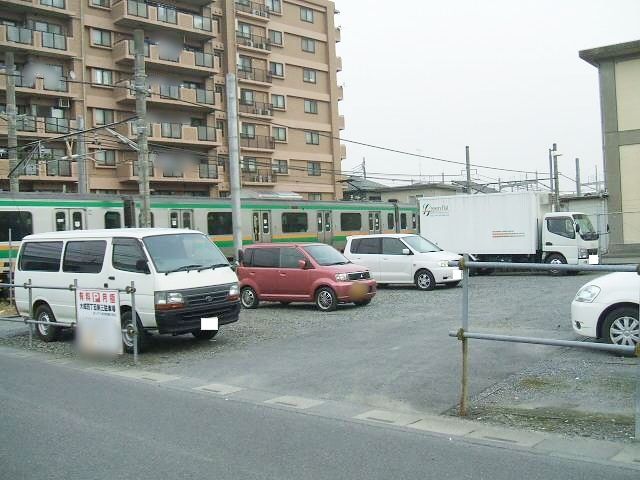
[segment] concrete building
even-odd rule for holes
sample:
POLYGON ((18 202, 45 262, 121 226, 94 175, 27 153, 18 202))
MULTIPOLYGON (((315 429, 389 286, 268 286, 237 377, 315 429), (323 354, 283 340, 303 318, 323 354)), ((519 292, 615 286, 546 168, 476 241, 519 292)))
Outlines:
POLYGON ((419 198, 435 196, 454 195, 463 191, 461 187, 454 185, 443 183, 417 183, 409 185, 395 186, 388 186, 367 180, 363 181, 345 182, 344 200, 349 200, 392 201, 396 201, 402 203, 415 203, 419 198))
MULTIPOLYGON (((47 140, 76 131, 78 117, 84 117, 86 129, 130 118, 136 113, 133 91, 133 29, 144 29, 147 82, 151 93, 148 97, 149 140, 153 169, 150 185, 153 193, 219 197, 229 195, 225 73, 237 73, 243 189, 261 192, 295 192, 309 199, 333 199, 342 197, 339 171, 346 151, 337 139, 345 123, 337 108, 343 92, 336 79, 342 60, 336 56, 336 42, 340 42, 340 30, 334 25, 335 5, 329 0, 179 0, 155 1, 129 0, 0 0, 0 63, 9 49, 15 52, 17 68, 18 146, 40 139, 47 140)), ((104 129, 84 136, 90 153, 86 161, 90 191, 104 193, 137 193, 137 154, 104 129)), ((77 163, 60 158, 76 152, 77 136, 60 141, 45 141, 42 149, 20 168, 21 191, 77 191, 77 163)), ((8 190, 6 150, 0 165, 0 188, 8 190)), ((115 131, 135 141, 134 123, 123 123, 115 131)), ((0 148, 7 146, 7 121, 0 115, 0 148)), ((6 106, 6 75, 0 75, 0 111, 6 106)))
POLYGON ((598 68, 599 77, 605 177, 605 182, 608 194, 608 210, 610 231, 609 240, 609 248, 612 254, 638 254, 640 249, 640 62, 640 40, 626 43, 579 51, 580 57, 598 68))

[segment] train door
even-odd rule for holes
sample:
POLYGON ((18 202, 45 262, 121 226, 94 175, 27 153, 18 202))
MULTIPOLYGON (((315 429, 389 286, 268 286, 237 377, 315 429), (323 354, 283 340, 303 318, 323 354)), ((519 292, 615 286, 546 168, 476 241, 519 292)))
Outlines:
POLYGON ((370 211, 368 216, 369 220, 369 234, 377 234, 381 233, 381 223, 380 221, 381 215, 379 211, 370 211))
POLYGON ((169 215, 169 227, 173 228, 194 229, 193 220, 193 211, 180 209, 181 210, 170 210, 169 215))
POLYGON ((82 209, 54 209, 54 216, 55 230, 57 231, 78 230, 86 229, 86 212, 82 209))
POLYGON ((318 237, 318 241, 324 243, 331 245, 332 244, 333 236, 332 220, 331 211, 317 211, 316 221, 318 237))
POLYGON ((271 211, 253 211, 252 216, 252 223, 253 241, 267 243, 271 242, 272 236, 271 215, 271 211))

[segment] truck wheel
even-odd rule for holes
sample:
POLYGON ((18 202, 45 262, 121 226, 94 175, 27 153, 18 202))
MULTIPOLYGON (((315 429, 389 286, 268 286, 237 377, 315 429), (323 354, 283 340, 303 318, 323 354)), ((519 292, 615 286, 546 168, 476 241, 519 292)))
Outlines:
MULTIPOLYGON (((130 309, 121 314, 122 336, 123 346, 126 353, 132 354, 134 351, 133 344, 134 338, 132 318, 132 313, 130 309)), ((138 353, 144 351, 148 344, 149 336, 144 330, 138 317, 136 316, 138 335, 138 353)))
POLYGON ((322 287, 317 290, 315 298, 316 299, 315 303, 320 310, 325 312, 334 311, 337 307, 337 298, 335 292, 331 288, 327 287, 322 287))
POLYGON ((243 307, 249 309, 253 309, 257 307, 259 303, 259 300, 256 291, 251 287, 247 286, 242 288, 241 293, 241 303, 243 307))
MULTIPOLYGON (((552 254, 545 258, 545 263, 553 265, 564 264, 568 263, 567 262, 563 255, 558 254, 552 254)), ((553 270, 553 269, 548 272, 554 276, 563 276, 566 272, 559 270, 553 270)))
POLYGON ((191 332, 194 337, 198 340, 210 340, 212 339, 218 334, 218 330, 196 330, 191 332))
MULTIPOLYGON (((49 325, 36 324, 36 334, 43 342, 52 342, 57 340, 60 332, 60 328, 49 325)), ((55 316, 48 305, 44 304, 36 308, 35 316, 35 320, 39 321, 56 322, 55 316)))
POLYGON ((436 284, 435 279, 432 273, 427 270, 423 269, 416 272, 414 279, 415 284, 418 289, 425 291, 430 291, 436 288, 436 284))
POLYGON ((640 322, 638 318, 638 309, 630 307, 621 307, 612 311, 605 317, 602 334, 606 342, 613 344, 634 346, 640 342, 640 322))

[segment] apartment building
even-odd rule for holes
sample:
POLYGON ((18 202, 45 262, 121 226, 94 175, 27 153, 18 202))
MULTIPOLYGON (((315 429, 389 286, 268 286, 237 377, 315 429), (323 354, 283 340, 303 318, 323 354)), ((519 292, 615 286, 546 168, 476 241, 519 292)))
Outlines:
MULTIPOLYGON (((16 102, 18 110, 18 137, 20 157, 20 187, 22 191, 78 191, 78 162, 84 161, 89 175, 89 191, 101 193, 135 194, 138 190, 137 154, 134 149, 136 137, 135 116, 133 29, 142 28, 145 34, 145 65, 149 92, 147 103, 151 168, 150 186, 153 193, 219 197, 229 196, 229 155, 225 73, 236 73, 238 81, 238 105, 243 189, 259 192, 295 192, 309 199, 341 198, 340 170, 345 148, 337 139, 345 123, 337 107, 343 93, 336 80, 342 61, 335 54, 341 31, 334 26, 335 4, 326 0, 268 0, 258 3, 247 0, 168 0, 162 3, 138 0, 0 0, 0 63, 9 49, 16 59, 16 102), (81 116, 87 129, 125 120, 111 129, 99 129, 82 135, 89 154, 84 158, 76 157, 81 116)), ((8 190, 7 117, 0 114, 0 188, 8 190)), ((6 108, 6 75, 0 75, 0 112, 6 108)))

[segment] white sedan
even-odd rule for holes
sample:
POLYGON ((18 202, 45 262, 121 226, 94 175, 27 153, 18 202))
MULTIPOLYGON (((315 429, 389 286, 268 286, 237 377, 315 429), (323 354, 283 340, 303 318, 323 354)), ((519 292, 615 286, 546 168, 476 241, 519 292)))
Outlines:
POLYGON ((574 331, 579 335, 603 339, 607 342, 620 345, 635 345, 640 343, 639 301, 640 295, 640 274, 629 272, 618 272, 599 277, 589 282, 579 290, 571 305, 571 320, 574 331))

